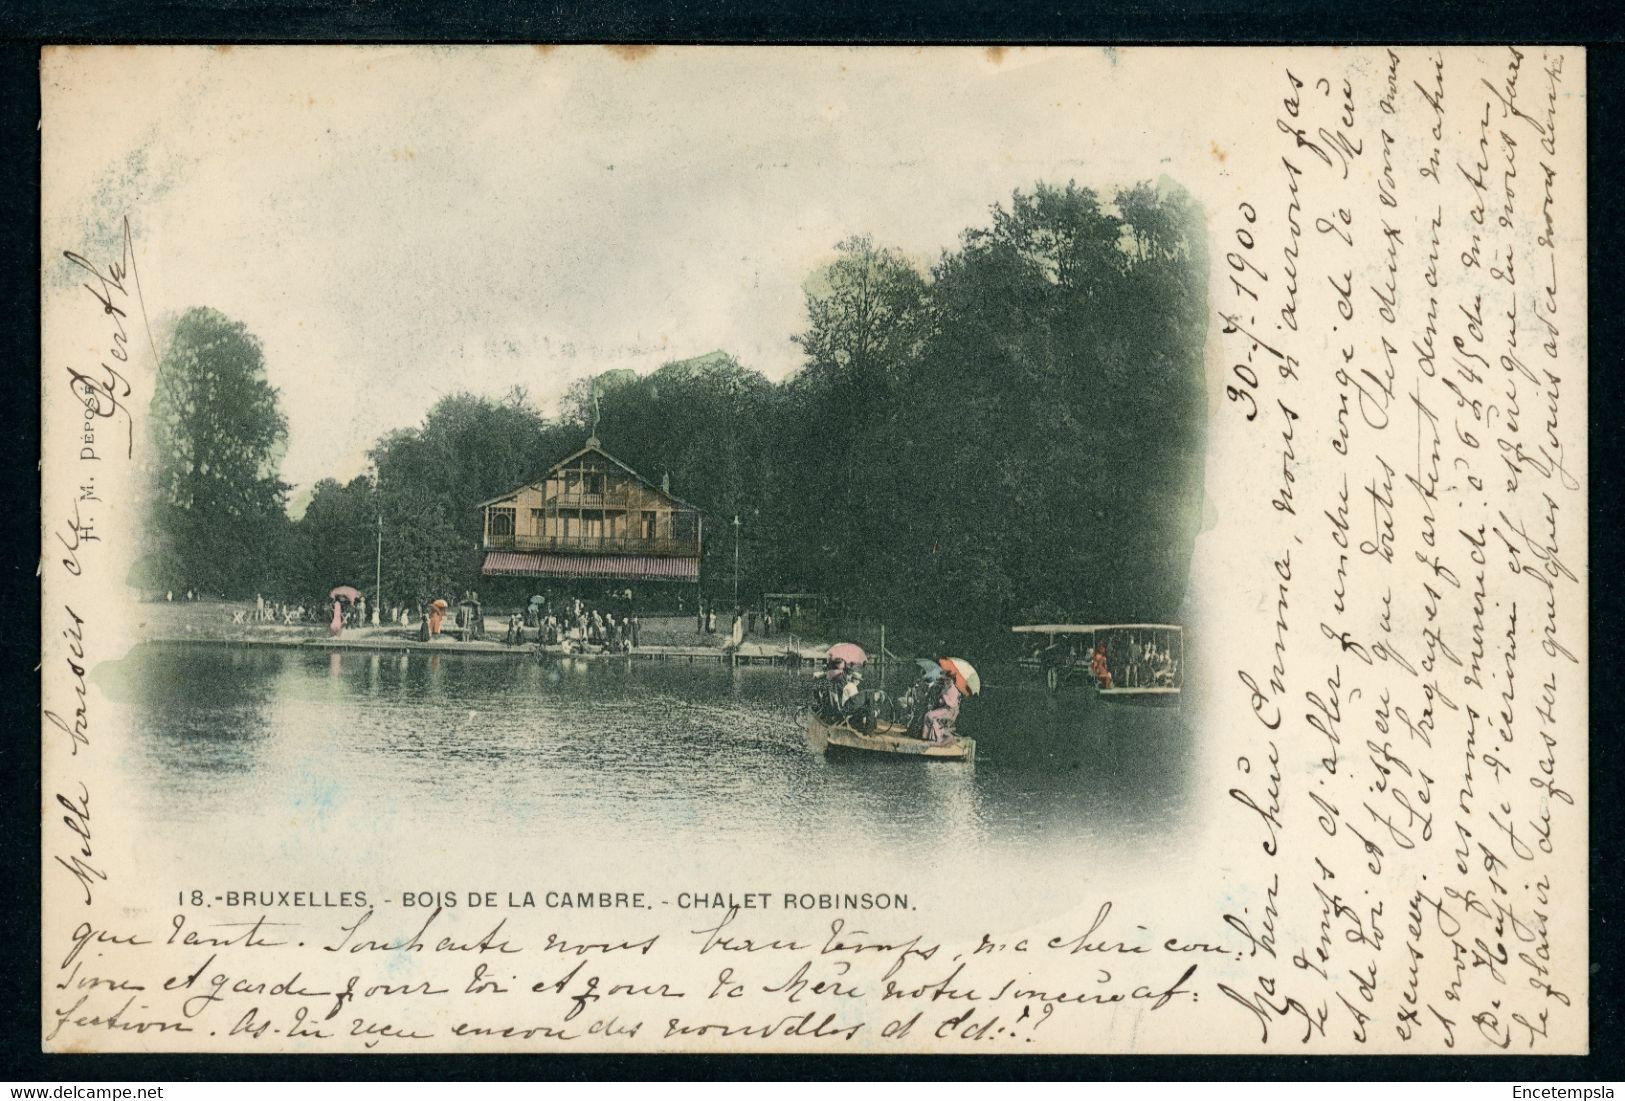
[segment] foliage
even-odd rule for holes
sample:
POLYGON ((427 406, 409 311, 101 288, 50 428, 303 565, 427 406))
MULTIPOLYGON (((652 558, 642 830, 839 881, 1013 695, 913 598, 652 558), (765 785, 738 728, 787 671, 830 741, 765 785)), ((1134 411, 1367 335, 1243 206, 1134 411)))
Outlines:
POLYGON ((1177 610, 1195 529, 1202 419, 1205 266, 1200 219, 1182 192, 1140 184, 1103 201, 1087 188, 1040 185, 992 208, 989 226, 968 229, 927 275, 897 252, 858 236, 841 243, 831 264, 807 280, 807 327, 793 338, 806 354, 803 369, 777 387, 722 353, 668 365, 646 378, 604 376, 575 390, 566 408, 584 430, 597 392, 600 438, 616 455, 709 511, 706 589, 715 600, 731 599, 733 515, 741 515, 741 591, 810 590, 891 622, 929 645, 984 640, 1025 619, 1164 617, 1177 610))
POLYGON ((300 597, 315 600, 338 585, 348 584, 370 593, 374 585, 376 544, 373 520, 376 514, 372 481, 366 477, 359 477, 344 485, 328 478, 317 483, 301 520, 294 528, 292 572, 300 597))
POLYGON ((287 421, 279 409, 277 392, 267 381, 261 344, 240 324, 211 309, 194 307, 178 319, 159 366, 151 412, 155 457, 151 473, 155 552, 148 561, 146 581, 151 587, 246 596, 283 557, 287 526, 284 508, 289 487, 280 481, 277 468, 287 439, 287 421))
POLYGON ((758 589, 777 568, 762 554, 781 549, 776 513, 768 506, 767 492, 778 480, 774 430, 777 421, 776 388, 758 372, 747 369, 727 354, 717 353, 664 365, 649 376, 598 389, 601 414, 599 434, 606 449, 653 484, 669 486, 671 494, 703 510, 706 536, 702 572, 716 583, 710 587, 718 600, 732 599, 733 517, 741 517, 741 595, 758 589))
POLYGON ((376 472, 376 505, 362 518, 370 530, 381 514, 385 564, 385 602, 415 606, 435 597, 454 598, 466 589, 476 588, 483 520, 479 504, 533 478, 582 442, 578 431, 547 423, 522 391, 513 391, 500 402, 461 392, 439 400, 418 428, 390 432, 370 452, 376 472))
MULTIPOLYGON (((802 369, 777 385, 722 351, 666 365, 646 376, 618 370, 572 385, 557 420, 546 419, 520 389, 498 400, 462 393, 440 399, 419 426, 386 434, 373 449, 374 477, 318 484, 303 517, 284 534, 283 577, 306 593, 348 582, 369 590, 381 519, 386 603, 414 603, 478 586, 482 502, 528 481, 580 447, 594 425, 603 447, 640 474, 705 512, 703 583, 708 599, 731 602, 737 534, 740 595, 796 590, 824 594, 832 613, 883 617, 898 636, 919 647, 981 645, 1026 620, 1141 620, 1176 614, 1199 513, 1206 260, 1200 214, 1177 188, 1139 184, 1105 199, 1086 188, 1040 184, 991 208, 987 225, 972 228, 928 270, 865 236, 841 241, 830 264, 807 279, 802 369)), ((223 532, 178 518, 231 509, 265 527, 278 514, 283 491, 270 462, 286 433, 251 337, 210 311, 192 311, 168 360, 165 496, 180 557, 191 563, 214 554, 223 532), (215 449, 195 472, 190 458, 229 430, 223 422, 190 427, 200 399, 226 389, 255 424, 233 422, 232 446, 215 449)))

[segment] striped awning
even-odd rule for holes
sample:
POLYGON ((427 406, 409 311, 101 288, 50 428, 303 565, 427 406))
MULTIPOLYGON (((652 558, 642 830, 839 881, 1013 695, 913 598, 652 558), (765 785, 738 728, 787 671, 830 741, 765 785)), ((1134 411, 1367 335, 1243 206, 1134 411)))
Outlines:
POLYGON ((488 552, 482 570, 484 576, 538 577, 547 578, 593 578, 695 582, 698 578, 698 559, 629 555, 576 555, 547 553, 488 552))

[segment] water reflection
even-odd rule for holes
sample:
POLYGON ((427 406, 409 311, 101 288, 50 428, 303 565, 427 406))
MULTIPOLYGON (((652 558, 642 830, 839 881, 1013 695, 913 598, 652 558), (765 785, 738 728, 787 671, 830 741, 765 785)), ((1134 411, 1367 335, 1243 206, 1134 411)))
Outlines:
MULTIPOLYGON (((278 696, 279 665, 261 660, 261 655, 241 650, 222 650, 212 655, 202 676, 186 661, 141 662, 135 659, 122 665, 137 664, 147 699, 161 704, 167 737, 151 740, 144 746, 154 768, 176 774, 226 774, 250 772, 259 766, 275 725, 267 717, 278 696)), ((139 717, 145 719, 148 708, 142 707, 139 717)), ((99 667, 98 676, 110 666, 99 667)))
POLYGON ((979 740, 975 766, 912 760, 822 757, 809 751, 797 710, 806 678, 782 670, 632 661, 539 661, 531 658, 146 646, 96 674, 109 694, 129 704, 147 813, 155 822, 185 826, 225 814, 262 820, 270 831, 297 825, 319 830, 335 813, 434 836, 441 831, 540 845, 548 838, 591 838, 606 845, 631 841, 681 853, 686 846, 720 844, 791 854, 845 846, 939 859, 945 842, 993 851, 1060 844, 1089 852, 1166 849, 1189 832, 1191 737, 1177 711, 1104 705, 1074 691, 1052 696, 1038 688, 994 687, 965 708, 964 731, 979 740))

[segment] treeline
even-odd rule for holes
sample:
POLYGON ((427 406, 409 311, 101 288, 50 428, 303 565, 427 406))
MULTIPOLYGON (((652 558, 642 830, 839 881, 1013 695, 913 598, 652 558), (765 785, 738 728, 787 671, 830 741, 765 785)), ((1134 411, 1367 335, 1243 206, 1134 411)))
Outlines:
MULTIPOLYGON (((531 479, 582 445, 595 410, 603 446, 645 477, 706 510, 707 549, 701 576, 710 595, 730 599, 737 526, 741 593, 808 591, 932 641, 1000 633, 1021 620, 1160 620, 1177 611, 1200 510, 1206 261, 1200 215, 1180 190, 1143 184, 1103 199, 1085 187, 1040 185, 992 208, 989 225, 969 229, 928 271, 866 237, 842 242, 832 263, 807 281, 802 369, 778 384, 722 353, 667 365, 644 377, 624 370, 575 384, 557 417, 545 417, 520 390, 498 399, 461 394, 438 401, 421 424, 378 440, 371 477, 319 483, 301 519, 288 521, 274 463, 286 434, 261 365, 236 400, 242 412, 226 430, 243 441, 237 461, 209 466, 236 489, 211 495, 177 473, 198 449, 160 435, 159 529, 152 576, 239 596, 265 589, 317 594, 342 581, 370 589, 381 524, 386 601, 417 600, 477 586, 482 501, 531 479)), ((258 345, 222 316, 201 309, 182 318, 160 376, 183 377, 212 355, 254 361, 258 345)))

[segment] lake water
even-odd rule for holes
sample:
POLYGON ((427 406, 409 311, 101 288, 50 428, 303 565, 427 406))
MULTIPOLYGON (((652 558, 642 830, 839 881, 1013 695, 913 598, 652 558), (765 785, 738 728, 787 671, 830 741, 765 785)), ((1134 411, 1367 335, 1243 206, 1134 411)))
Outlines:
POLYGON ((94 676, 131 720, 123 771, 136 782, 125 796, 152 837, 168 838, 194 865, 266 875, 308 874, 313 865, 353 878, 358 869, 420 867, 427 876, 496 867, 618 880, 659 869, 675 877, 763 864, 810 877, 932 867, 944 860, 1007 885, 1052 877, 1057 852, 1084 877, 1105 866, 1177 869, 1192 832, 1193 738, 1178 709, 1106 705, 1075 689, 1053 694, 988 669, 989 688, 965 704, 960 731, 979 741, 975 764, 819 756, 807 746, 801 705, 811 675, 772 668, 660 662, 317 651, 148 644, 94 676))

